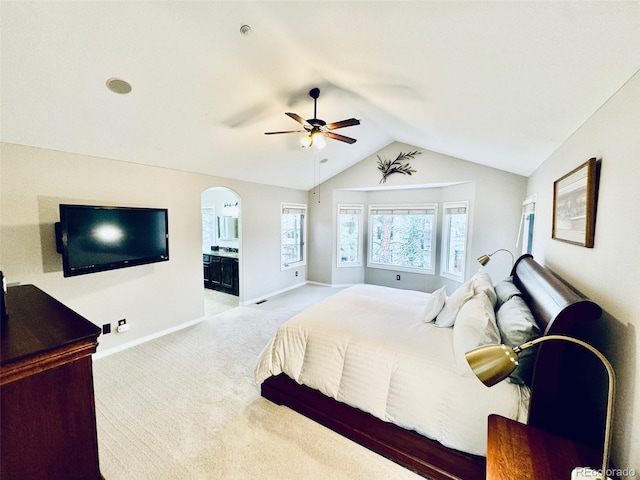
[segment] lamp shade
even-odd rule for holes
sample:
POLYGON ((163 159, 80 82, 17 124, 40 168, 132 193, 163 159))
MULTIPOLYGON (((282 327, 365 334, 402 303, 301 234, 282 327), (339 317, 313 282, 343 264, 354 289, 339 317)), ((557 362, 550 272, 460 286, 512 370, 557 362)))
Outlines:
POLYGON ((308 135, 303 136, 300 141, 302 147, 305 148, 306 148, 310 147, 313 143, 313 139, 311 135, 310 134, 308 135))
POLYGON ((512 261, 512 266, 514 265, 515 261, 515 259, 513 255, 509 250, 505 249, 499 249, 494 252, 489 254, 484 254, 477 258, 477 261, 483 266, 485 266, 490 261, 492 256, 499 252, 504 252, 508 253, 511 257, 512 261))
POLYGON ((516 353, 512 348, 505 345, 487 345, 475 349, 466 353, 465 356, 473 372, 486 386, 490 387, 498 383, 508 377, 518 365, 518 357, 516 353))
POLYGON ((478 257, 477 261, 483 266, 485 266, 490 260, 490 256, 487 254, 481 255, 483 256, 478 257))
POLYGON ((315 133, 312 137, 313 137, 313 145, 315 145, 318 149, 322 149, 326 146, 326 142, 323 136, 319 133, 315 133))

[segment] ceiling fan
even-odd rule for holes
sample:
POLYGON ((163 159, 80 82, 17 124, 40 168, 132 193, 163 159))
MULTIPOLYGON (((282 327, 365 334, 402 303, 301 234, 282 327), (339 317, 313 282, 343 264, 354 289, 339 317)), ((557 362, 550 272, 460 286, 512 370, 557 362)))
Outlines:
POLYGON ((324 120, 317 118, 317 100, 320 94, 320 88, 314 88, 309 91, 309 95, 314 99, 314 118, 304 120, 299 114, 287 112, 286 114, 303 126, 304 130, 295 130, 271 132, 265 132, 266 135, 278 134, 307 132, 307 134, 301 141, 303 147, 309 147, 315 144, 318 148, 322 148, 325 144, 323 136, 351 144, 356 143, 356 139, 332 132, 337 129, 351 126, 360 125, 360 120, 353 118, 327 124, 324 120))

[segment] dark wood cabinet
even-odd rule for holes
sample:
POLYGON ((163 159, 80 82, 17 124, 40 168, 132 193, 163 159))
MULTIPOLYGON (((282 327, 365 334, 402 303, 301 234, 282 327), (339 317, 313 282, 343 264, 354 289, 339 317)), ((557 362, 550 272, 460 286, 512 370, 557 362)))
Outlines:
POLYGON ((213 255, 203 254, 203 263, 204 283, 205 287, 216 290, 235 295, 239 295, 239 282, 238 259, 236 258, 219 255, 213 255))
POLYGON ((210 274, 209 281, 213 289, 222 290, 222 258, 218 256, 211 256, 210 265, 210 274))
POLYGON ((222 261, 221 282, 223 288, 230 293, 238 296, 238 260, 233 258, 228 258, 222 257, 222 261))
POLYGON ((20 479, 100 479, 91 356, 95 351, 101 329, 33 285, 9 287, 6 297, 8 316, 1 324, 0 404, 0 476, 3 480, 20 479))

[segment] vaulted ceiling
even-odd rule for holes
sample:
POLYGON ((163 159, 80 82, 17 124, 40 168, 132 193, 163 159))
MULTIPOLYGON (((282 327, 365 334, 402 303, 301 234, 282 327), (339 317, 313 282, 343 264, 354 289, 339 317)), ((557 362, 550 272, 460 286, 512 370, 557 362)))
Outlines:
POLYGON ((327 158, 321 170, 322 180, 343 170, 394 141, 401 142, 523 175, 529 175, 640 68, 640 2, 546 2, 318 1, 249 1, 41 2, 1 0, 1 141, 309 190, 314 182, 314 162, 327 158), (294 112, 305 118, 313 118, 313 102, 307 92, 319 86, 318 117, 330 122, 356 117, 362 123, 336 132, 358 139, 353 146, 330 139, 322 151, 300 148, 300 134, 264 135, 267 131, 294 130, 301 126, 284 113, 294 112), (116 76, 133 86, 129 94, 112 93, 106 86, 107 80, 116 76), (243 25, 251 27, 248 35, 240 33, 243 25))

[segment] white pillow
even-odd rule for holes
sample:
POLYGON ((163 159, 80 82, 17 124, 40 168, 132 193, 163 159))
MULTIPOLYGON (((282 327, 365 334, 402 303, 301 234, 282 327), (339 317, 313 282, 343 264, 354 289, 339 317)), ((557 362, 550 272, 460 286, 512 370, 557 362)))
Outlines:
POLYGON ((474 291, 472 282, 471 280, 458 287, 446 301, 444 306, 436 318, 436 325, 440 327, 450 327, 454 325, 458 312, 465 302, 469 300, 474 295, 474 291))
POLYGON ((461 375, 473 374, 464 354, 482 345, 500 344, 500 333, 496 323, 496 319, 493 307, 489 298, 485 293, 478 293, 463 305, 459 312, 453 328, 453 348, 457 373, 461 375))
POLYGON ((426 323, 433 321, 440 312, 445 305, 446 297, 446 287, 444 286, 439 289, 433 292, 429 297, 426 304, 425 315, 423 321, 426 323))
POLYGON ((477 294, 482 292, 486 294, 491 302, 494 309, 496 305, 497 300, 497 296, 494 285, 488 273, 484 269, 480 269, 471 279, 474 289, 474 293, 477 294))

